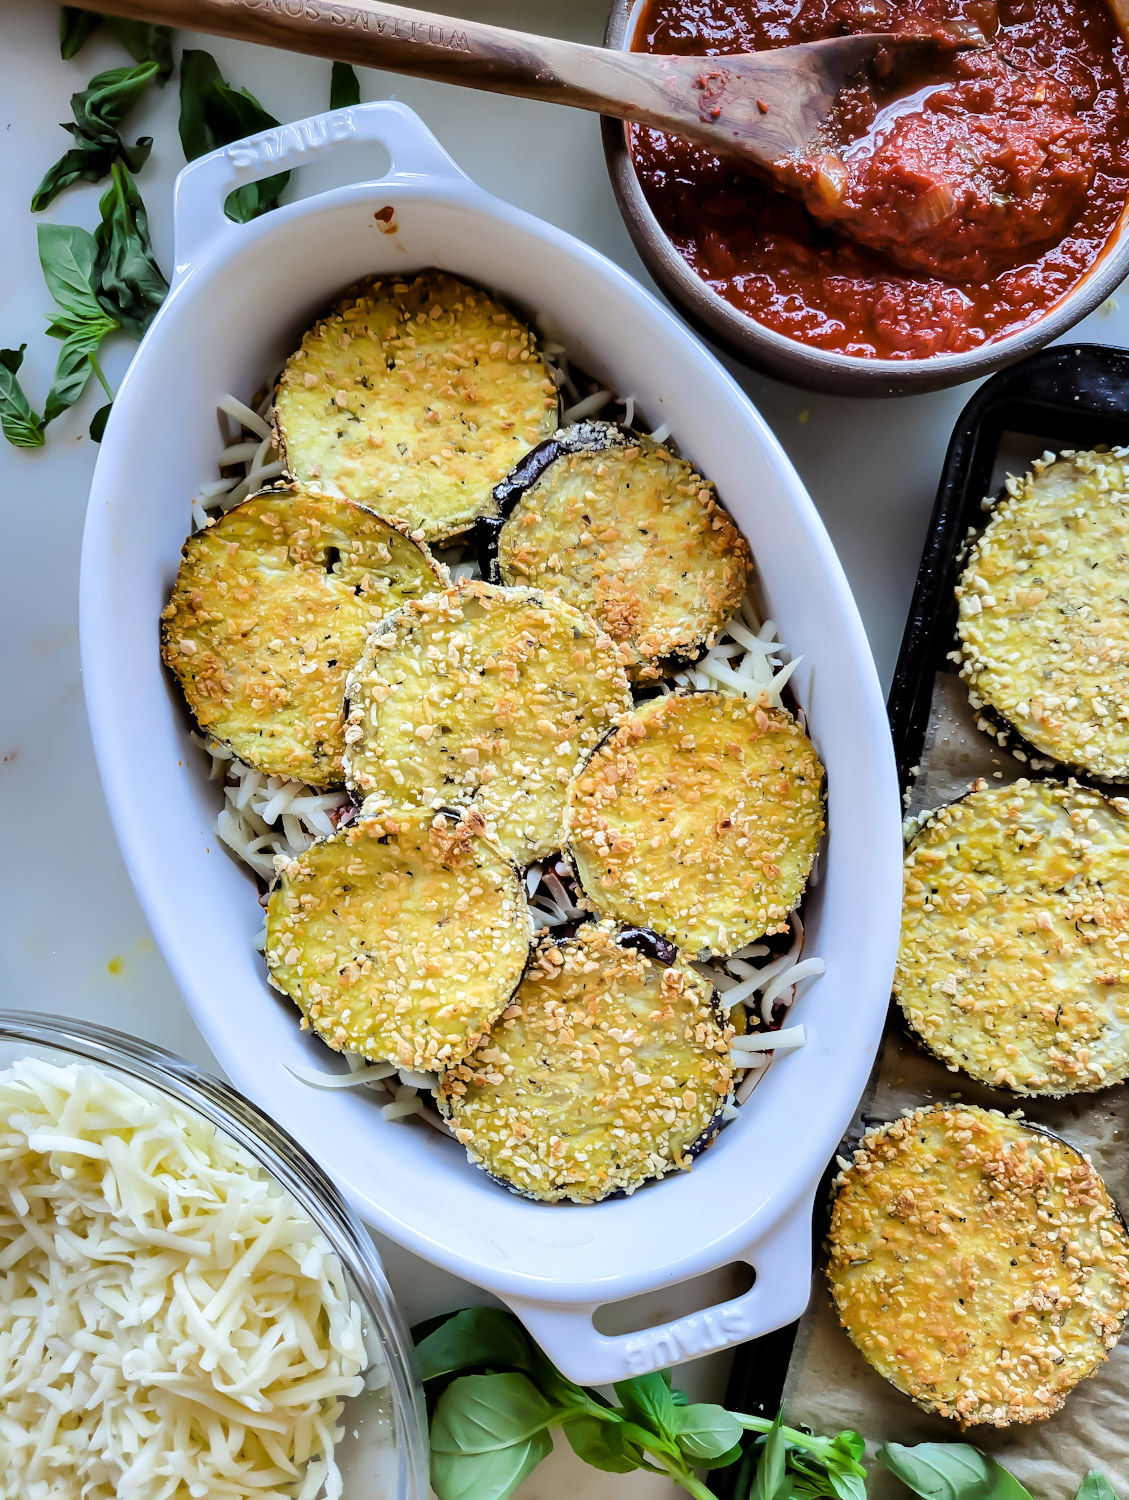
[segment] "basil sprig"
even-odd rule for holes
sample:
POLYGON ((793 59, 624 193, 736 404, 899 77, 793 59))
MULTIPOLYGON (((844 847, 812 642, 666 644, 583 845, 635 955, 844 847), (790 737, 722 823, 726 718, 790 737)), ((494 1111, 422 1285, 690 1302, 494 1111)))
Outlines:
MULTIPOLYGON (((56 308, 48 323, 47 333, 62 342, 42 416, 35 414, 17 379, 25 348, 0 351, 0 426, 9 443, 26 448, 43 446, 46 426, 78 401, 93 375, 112 401, 113 393, 98 360, 103 339, 120 329, 140 339, 169 288, 153 256, 146 215, 132 178, 122 163, 113 164, 111 185, 100 201, 101 220, 94 235, 77 226, 39 224, 38 245, 41 268, 56 308)), ((97 411, 90 425, 91 437, 100 441, 110 409, 109 402, 97 411)))
POLYGON ((95 288, 96 241, 86 230, 73 226, 40 224, 38 231, 39 255, 45 281, 57 307, 48 324, 47 334, 63 341, 44 411, 43 423, 48 424, 79 399, 94 374, 112 400, 113 393, 98 362, 97 354, 103 339, 121 325, 100 304, 95 288))
POLYGON ((736 1500, 815 1500, 819 1497, 830 1497, 834 1500, 866 1500, 866 1470, 861 1461, 865 1450, 864 1438, 850 1430, 842 1431, 833 1438, 822 1438, 784 1424, 782 1411, 771 1424, 763 1419, 741 1418, 742 1424, 749 1431, 763 1434, 743 1451, 733 1490, 736 1500))
MULTIPOLYGON (((191 160, 248 135, 275 127, 279 124, 246 89, 233 87, 224 80, 214 59, 203 50, 186 50, 181 57, 179 133, 186 159, 191 160)), ((228 197, 224 206, 227 217, 244 224, 276 206, 289 180, 289 171, 237 188, 228 197)))
MULTIPOLYGON (((848 1429, 828 1439, 784 1424, 782 1412, 772 1421, 713 1405, 692 1403, 670 1383, 669 1371, 634 1377, 614 1385, 615 1402, 562 1376, 509 1312, 480 1306, 433 1319, 412 1330, 430 1418, 432 1485, 439 1500, 505 1500, 553 1449, 552 1429, 559 1429, 582 1461, 607 1472, 624 1473, 639 1469, 666 1475, 698 1500, 713 1500, 713 1493, 696 1472, 737 1465, 732 1491, 735 1500, 866 1500, 865 1440, 848 1429)), ((1034 1500, 1025 1487, 998 1462, 966 1443, 931 1443, 909 1446, 889 1443, 878 1450, 878 1461, 923 1500, 1034 1500)), ((1119 1500, 1108 1480, 1091 1470, 1078 1491, 1076 1500, 1119 1500)))
POLYGON ((109 175, 115 162, 122 162, 135 173, 149 157, 153 139, 143 135, 132 147, 126 144, 117 127, 161 70, 156 60, 132 66, 114 68, 95 75, 86 89, 72 96, 71 104, 74 120, 62 126, 74 136, 76 143, 48 170, 31 199, 32 210, 37 212, 45 208, 64 189, 79 180, 97 182, 109 175))
POLYGON ((741 1440, 746 1431, 764 1436, 760 1455, 752 1460, 752 1476, 761 1487, 752 1500, 777 1500, 777 1472, 782 1461, 802 1480, 805 1472, 795 1467, 796 1457, 835 1487, 818 1492, 857 1500, 866 1474, 858 1460, 863 1441, 854 1434, 821 1438, 711 1404, 690 1404, 683 1393, 671 1388, 669 1373, 651 1373, 616 1383, 615 1402, 562 1376, 509 1312, 480 1306, 432 1321, 415 1330, 417 1356, 425 1385, 431 1423, 431 1481, 439 1500, 504 1500, 553 1448, 551 1430, 558 1427, 579 1457, 600 1470, 622 1473, 637 1469, 666 1475, 699 1500, 712 1500, 712 1493, 695 1471, 727 1466, 741 1456, 741 1440))

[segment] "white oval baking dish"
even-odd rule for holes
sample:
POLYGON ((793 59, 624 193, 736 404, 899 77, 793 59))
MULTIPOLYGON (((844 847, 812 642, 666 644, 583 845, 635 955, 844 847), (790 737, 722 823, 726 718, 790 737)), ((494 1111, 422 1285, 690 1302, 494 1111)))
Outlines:
POLYGON ((569 1376, 593 1383, 642 1372, 753 1337, 798 1317, 809 1295, 812 1196, 869 1074, 888 1001, 900 909, 900 805, 883 702, 860 620, 827 534, 788 460, 744 394, 694 336, 621 269, 566 234, 486 194, 465 177, 410 110, 381 102, 285 126, 190 164, 176 183, 175 283, 118 393, 94 477, 84 539, 81 585, 82 662, 92 734, 111 817, 152 931, 204 1036, 228 1075, 310 1151, 373 1227, 506 1300, 569 1376), (438 265, 494 288, 563 331, 575 361, 631 395, 712 479, 753 546, 765 603, 801 666, 792 681, 828 770, 830 832, 818 882, 807 898, 808 949, 828 965, 794 1012, 807 1028, 807 1046, 776 1061, 740 1115, 688 1172, 597 1207, 544 1206, 510 1195, 467 1164, 461 1148, 428 1130, 385 1121, 368 1098, 311 1089, 287 1072, 287 1063, 310 1064, 313 1043, 299 1031, 292 1006, 270 990, 253 940, 263 917, 251 882, 214 837, 218 790, 188 738, 186 715, 159 662, 157 618, 172 585, 197 483, 215 473, 217 398, 227 391, 249 397, 336 292, 365 273, 438 265), (392 163, 381 177, 290 204, 242 227, 226 220, 221 206, 233 186, 333 153, 343 141, 384 147, 392 163), (757 1277, 747 1294, 642 1333, 604 1337, 592 1325, 594 1309, 744 1259, 757 1277))

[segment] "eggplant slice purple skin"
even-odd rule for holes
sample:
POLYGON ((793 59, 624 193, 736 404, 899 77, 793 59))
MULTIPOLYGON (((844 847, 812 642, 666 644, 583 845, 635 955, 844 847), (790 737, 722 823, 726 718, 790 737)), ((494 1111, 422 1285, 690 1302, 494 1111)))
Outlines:
MULTIPOLYGON (((1087 1157, 1060 1133, 1001 1110, 947 1102, 929 1105, 867 1130, 832 1184, 824 1266, 841 1324, 872 1367, 924 1410, 956 1421, 962 1429, 979 1425, 1001 1428, 1044 1420, 1061 1407, 1073 1386, 1099 1368, 1115 1345, 1129 1315, 1129 1239, 1123 1214, 1087 1157), (995 1260, 1003 1277, 1018 1283, 995 1306, 969 1301, 951 1246, 925 1225, 910 1249, 899 1241, 936 1207, 946 1218, 959 1211, 959 1194, 945 1174, 965 1169, 979 1121, 999 1121, 998 1132, 1044 1139, 1076 1164, 1075 1180, 1100 1184, 1106 1212, 1100 1251, 1088 1248, 1080 1272, 1075 1260, 1074 1283, 1084 1291, 1080 1302, 1067 1293, 1064 1318, 1091 1308, 1088 1327, 1076 1316, 1071 1328, 1037 1297, 1046 1280, 1064 1273, 1065 1252, 1056 1241, 1067 1225, 1061 1206, 1049 1213, 992 1163, 988 1201, 995 1215, 1005 1212, 1005 1198, 1028 1201, 1025 1224, 1013 1224, 1007 1242, 1035 1253, 1044 1241, 1044 1262, 1034 1253, 1029 1281, 1013 1274, 1020 1264, 1004 1247, 1000 1224, 962 1219, 959 1244, 985 1266, 995 1260), (1002 1377, 1001 1347, 1016 1316, 998 1315, 1013 1299, 1028 1327, 1015 1330, 1015 1346, 1030 1355, 1037 1344, 1046 1357, 1027 1361, 1034 1373, 1013 1360, 1002 1377), (941 1165, 926 1138, 932 1119, 961 1116, 956 1151, 941 1165), (857 1185, 864 1173, 893 1179, 871 1197, 873 1213, 843 1225, 848 1195, 867 1191, 857 1185), (869 1160, 891 1137, 906 1140, 905 1157, 924 1147, 918 1171, 907 1174, 896 1151, 869 1160), (1067 1380, 1058 1379, 1077 1343, 1088 1338, 1092 1361, 1076 1363, 1067 1380), (946 1325, 972 1346, 967 1356, 954 1355, 944 1343, 946 1325), (1108 1276, 1104 1310, 1095 1301, 1098 1272, 1108 1276), (855 1277, 873 1278, 871 1306, 855 1285, 855 1277), (913 1365, 896 1356, 898 1345, 915 1349, 913 1365), (866 1271, 877 1258, 889 1264, 884 1275, 866 1271), (951 1316, 939 1298, 942 1287, 953 1303, 951 1316), (976 1382, 987 1358, 991 1377, 976 1382), (905 1266, 918 1267, 912 1279, 905 1266)), ((1043 1182, 1049 1192, 1072 1178, 1049 1174, 1043 1182)), ((1077 1223, 1092 1211, 1088 1194, 1080 1203, 1077 1223)), ((1015 1152, 1017 1174, 1023 1173, 1025 1159, 1015 1152)))
POLYGON ((527 584, 557 592, 598 621, 627 654, 629 674, 637 685, 652 683, 697 661, 716 642, 744 596, 752 564, 747 543, 717 499, 712 485, 671 449, 623 426, 586 420, 563 429, 527 453, 492 493, 498 515, 479 524, 474 538, 483 575, 504 585, 527 584), (610 474, 602 461, 584 473, 584 459, 609 454, 610 474), (576 520, 580 502, 597 507, 576 520), (552 472, 557 464, 566 465, 555 480, 552 472), (520 514, 520 530, 509 531, 520 514))
MULTIPOLYGON (((543 935, 510 1009, 529 1004, 528 1015, 507 1013, 480 1045, 491 1054, 478 1065, 473 1053, 464 1065, 443 1074, 439 1104, 474 1163, 509 1191, 536 1201, 591 1203, 622 1195, 690 1163, 717 1135, 731 1088, 730 1029, 714 990, 677 955, 674 966, 638 953, 639 932, 623 932, 609 921, 588 921, 568 938, 553 932, 543 935), (649 1054, 639 1058, 640 1090, 654 1092, 665 1046, 673 1049, 667 1072, 687 1073, 684 1083, 674 1084, 675 1106, 694 1127, 692 1139, 678 1140, 681 1126, 664 1120, 653 1138, 632 1098, 606 1106, 608 1130, 617 1124, 623 1107, 632 1127, 612 1144, 604 1128, 584 1114, 580 1122, 592 1131, 590 1140, 568 1129, 577 1094, 566 1078, 559 1101, 550 1093, 544 1114, 526 1108, 540 1090, 513 1081, 513 1070, 490 1077, 498 1054, 510 1050, 520 1071, 522 1057, 533 1071, 554 1075, 541 1050, 557 1040, 554 1032, 540 1026, 541 1007, 535 1003, 535 991, 591 1018, 589 1045, 618 1021, 613 1007, 624 1006, 625 1019, 639 1025, 638 1005, 651 987, 676 1009, 654 1013, 649 1054), (549 1150, 557 1139, 557 1160, 545 1170, 537 1153, 524 1162, 521 1143, 544 1136, 549 1150), (665 1040, 660 1031, 671 1015, 680 1016, 665 1040), (717 1093, 717 1106, 704 1112, 710 1093, 717 1093), (592 1013, 589 1002, 597 997, 603 1014, 592 1013), (504 1160, 511 1175, 498 1170, 504 1160)), ((563 1062, 567 1073, 578 1067, 571 1038, 563 1062)))

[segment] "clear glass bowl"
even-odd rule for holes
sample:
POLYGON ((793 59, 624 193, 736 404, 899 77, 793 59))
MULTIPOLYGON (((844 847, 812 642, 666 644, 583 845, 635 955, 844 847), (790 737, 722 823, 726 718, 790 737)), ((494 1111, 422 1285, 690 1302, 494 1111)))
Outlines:
POLYGON ((371 1239, 323 1172, 295 1141, 237 1092, 188 1061, 143 1041, 83 1021, 0 1009, 0 1070, 28 1056, 63 1065, 74 1062, 92 1063, 158 1092, 210 1121, 240 1146, 289 1192, 332 1246, 341 1261, 350 1292, 363 1310, 365 1342, 370 1358, 365 1391, 347 1403, 344 1416, 345 1436, 336 1451, 344 1483, 343 1500, 424 1500, 428 1493, 425 1430, 422 1396, 407 1335, 371 1239))

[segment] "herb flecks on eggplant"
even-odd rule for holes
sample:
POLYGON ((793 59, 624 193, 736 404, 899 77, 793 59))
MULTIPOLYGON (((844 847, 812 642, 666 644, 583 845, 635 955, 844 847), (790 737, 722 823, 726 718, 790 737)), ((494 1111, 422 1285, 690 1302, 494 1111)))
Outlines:
POLYGON ((1087 1158, 1060 1138, 996 1111, 958 1105, 923 1108, 868 1133, 837 1181, 829 1238, 829 1280, 841 1322, 870 1365, 924 1409, 969 1425, 1007 1426, 1046 1418, 1059 1408, 1072 1388, 1104 1361, 1118 1340, 1129 1308, 1129 1236, 1106 1187, 1087 1158))
POLYGON ((376 627, 349 681, 346 764, 349 788, 367 807, 447 805, 478 810, 488 833, 522 865, 560 850, 563 843, 563 812, 568 779, 577 761, 631 703, 628 683, 612 643, 594 622, 557 597, 528 589, 502 589, 477 581, 465 581, 424 600, 410 602, 376 627))
POLYGON ((324 788, 343 784, 344 725, 342 703, 347 672, 360 656, 368 629, 404 601, 442 588, 446 575, 426 550, 369 510, 352 502, 287 488, 254 495, 187 540, 172 596, 162 615, 162 655, 179 682, 199 727, 256 769, 324 788))
POLYGON ((613 923, 594 921, 563 942, 549 936, 540 943, 512 1003, 466 1062, 442 1075, 441 1100, 456 1135, 474 1161, 511 1190, 542 1201, 593 1203, 614 1193, 631 1192, 648 1180, 689 1166, 693 1157, 715 1134, 733 1079, 729 1054, 732 1031, 717 1008, 711 985, 680 959, 660 964, 620 942, 613 923))
POLYGON ((481 833, 481 821, 424 810, 362 819, 312 846, 284 867, 268 899, 265 954, 271 983, 298 1003, 306 1025, 334 1048, 413 1069, 437 1069, 460 1061, 507 1006, 527 962, 533 924, 521 880, 514 866, 481 833))
POLYGON ((504 520, 496 538, 492 577, 504 584, 546 588, 590 615, 627 651, 630 676, 639 683, 657 680, 671 664, 683 665, 713 646, 744 595, 752 565, 747 544, 720 503, 712 484, 665 446, 635 432, 608 423, 588 421, 563 429, 524 457, 493 493, 504 520))
POLYGON ((516 460, 555 428, 559 407, 557 389, 530 329, 488 293, 434 269, 404 279, 388 276, 358 285, 308 331, 280 377, 275 413, 278 441, 289 474, 307 486, 347 496, 403 523, 426 540, 440 540, 469 530, 478 517, 497 513, 492 490, 516 460))
POLYGON ((906 853, 902 930, 894 993, 911 1027, 943 1062, 986 1084, 1025 1095, 1057 1096, 1106 1088, 1129 1077, 1129 871, 1129 814, 1121 803, 1073 782, 1021 780, 1008 786, 978 782, 966 796, 931 815, 912 838, 906 853))
POLYGON ((599 910, 627 925, 651 928, 688 954, 724 957, 769 933, 783 930, 804 889, 824 828, 823 768, 810 741, 791 715, 724 692, 677 693, 649 700, 624 717, 572 776, 566 818, 569 851, 587 899, 599 910))
POLYGON ((1072 452, 1052 461, 1037 460, 1028 476, 1009 479, 1006 494, 993 506, 988 524, 972 549, 957 588, 960 672, 983 727, 1002 743, 1111 782, 1129 782, 1129 604, 1126 599, 1125 564, 1129 533, 1125 496, 1129 488, 1129 457, 1124 450, 1072 452))

